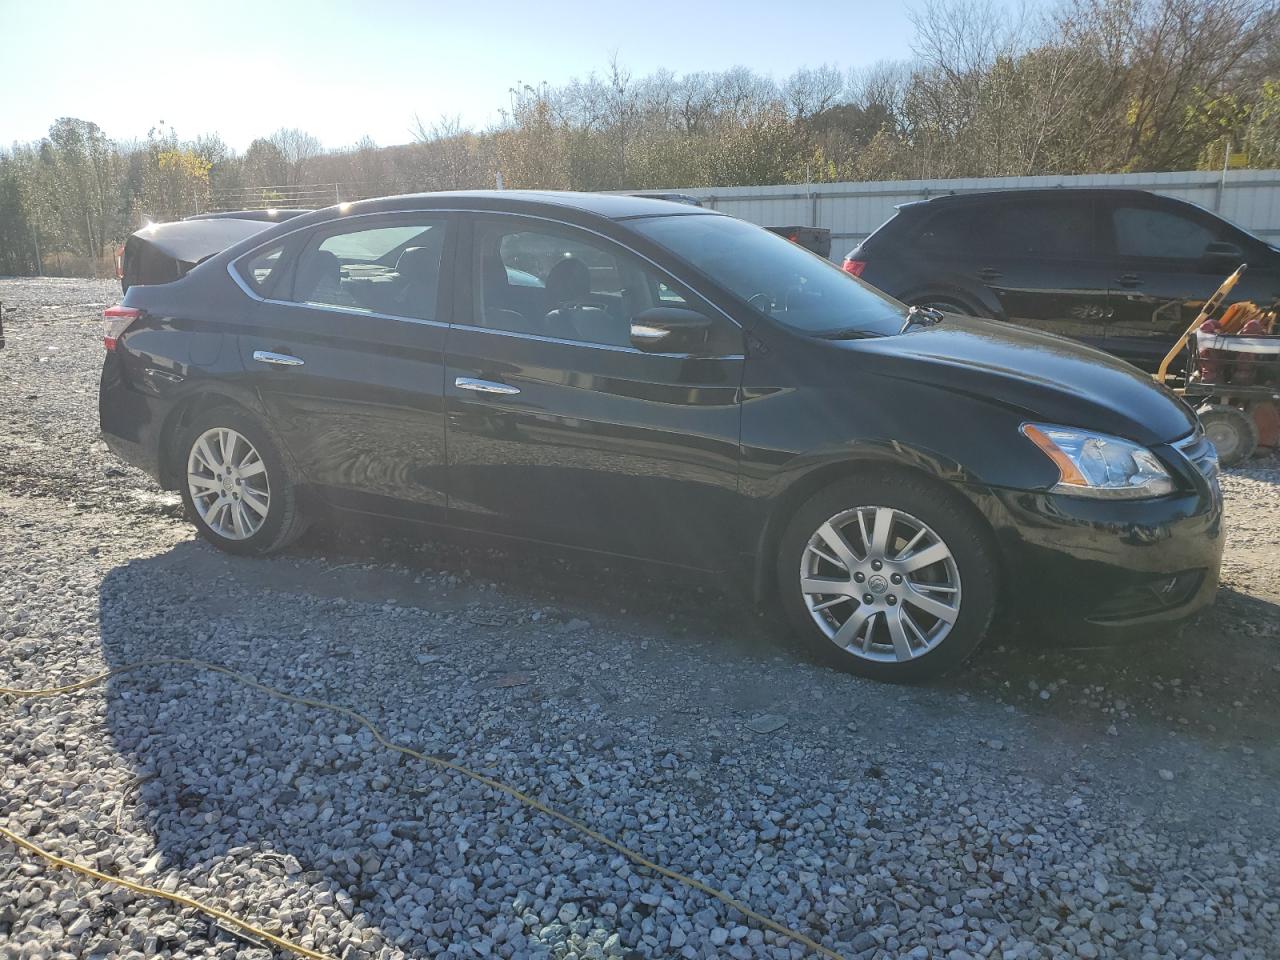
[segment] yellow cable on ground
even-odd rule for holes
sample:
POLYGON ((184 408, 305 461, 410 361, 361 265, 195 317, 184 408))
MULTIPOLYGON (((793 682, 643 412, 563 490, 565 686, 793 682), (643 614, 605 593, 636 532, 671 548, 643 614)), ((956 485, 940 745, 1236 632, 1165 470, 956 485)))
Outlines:
MULTIPOLYGON (((752 909, 725 892, 686 875, 662 866, 570 816, 549 806, 511 786, 458 764, 392 742, 367 718, 348 707, 284 692, 218 664, 191 658, 151 658, 124 665, 67 685, 37 690, 28 690, 0 687, 0 693, 20 698, 45 698, 86 689, 113 677, 150 666, 184 665, 224 675, 242 684, 289 703, 322 709, 348 718, 366 728, 378 743, 388 749, 457 773, 507 795, 623 855, 637 865, 710 896, 777 933, 801 943, 817 954, 835 960, 843 960, 841 955, 799 932, 752 909)), ((243 921, 193 900, 131 883, 55 857, 0 827, 0 832, 18 845, 58 865, 146 894, 163 897, 220 918, 282 947, 309 958, 328 958, 267 933, 243 921)))
POLYGON ((0 825, 0 834, 21 849, 27 850, 57 867, 69 870, 143 895, 166 899, 183 906, 191 908, 235 926, 266 942, 311 960, 335 960, 328 955, 317 952, 270 933, 250 923, 209 905, 184 896, 109 875, 87 866, 56 856, 0 825))

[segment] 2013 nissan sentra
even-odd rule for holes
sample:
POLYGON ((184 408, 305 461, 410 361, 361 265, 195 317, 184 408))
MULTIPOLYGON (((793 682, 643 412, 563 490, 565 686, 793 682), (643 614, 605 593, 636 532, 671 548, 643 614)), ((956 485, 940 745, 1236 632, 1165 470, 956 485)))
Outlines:
POLYGON ((1065 339, 1000 323, 906 307, 777 235, 726 216, 682 204, 623 196, 524 192, 469 192, 394 197, 332 207, 276 224, 212 257, 170 284, 130 287, 122 304, 107 311, 100 407, 102 432, 112 449, 180 492, 198 532, 225 551, 262 555, 290 544, 316 514, 337 508, 470 532, 723 572, 725 588, 751 599, 775 598, 816 651, 856 673, 892 681, 924 678, 960 664, 985 636, 999 607, 1010 605, 1042 621, 1100 631, 1182 620, 1214 597, 1224 536, 1215 454, 1186 405, 1123 362, 1065 339))

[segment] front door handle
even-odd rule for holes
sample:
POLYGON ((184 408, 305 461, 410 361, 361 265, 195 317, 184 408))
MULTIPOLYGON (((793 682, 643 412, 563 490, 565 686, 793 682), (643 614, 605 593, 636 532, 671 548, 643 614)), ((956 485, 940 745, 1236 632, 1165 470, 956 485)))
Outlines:
POLYGON ((455 382, 455 387, 465 390, 492 395, 516 395, 521 392, 519 388, 501 383, 467 377, 456 377, 455 382))
POLYGON ((269 350, 255 350, 252 357, 260 363, 268 363, 276 367, 302 367, 302 358, 292 356, 286 353, 273 353, 269 350))
POLYGON ((1133 273, 1127 273, 1117 277, 1117 283, 1121 286, 1131 288, 1140 286, 1143 282, 1142 278, 1138 275, 1133 273))

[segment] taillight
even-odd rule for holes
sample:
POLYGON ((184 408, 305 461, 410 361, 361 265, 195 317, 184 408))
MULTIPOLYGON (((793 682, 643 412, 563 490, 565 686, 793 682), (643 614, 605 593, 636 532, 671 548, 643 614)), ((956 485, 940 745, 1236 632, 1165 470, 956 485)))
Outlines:
POLYGON ((842 264, 842 269, 846 272, 856 277, 861 277, 866 265, 866 261, 853 259, 845 259, 842 264))
POLYGON ((119 340, 129 325, 139 318, 142 314, 141 309, 127 307, 122 305, 115 305, 104 310, 103 317, 103 339, 104 347, 109 351, 115 350, 119 340))

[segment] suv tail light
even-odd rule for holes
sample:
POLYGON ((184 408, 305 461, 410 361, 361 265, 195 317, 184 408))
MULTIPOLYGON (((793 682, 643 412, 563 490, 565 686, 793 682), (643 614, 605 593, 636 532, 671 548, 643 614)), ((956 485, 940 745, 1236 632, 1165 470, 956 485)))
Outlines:
POLYGON ((103 317, 103 339, 104 347, 109 351, 114 351, 120 338, 129 326, 142 315, 142 310, 121 305, 115 305, 104 310, 103 317))
POLYGON ((861 277, 866 265, 866 261, 853 259, 845 259, 842 264, 842 269, 846 272, 856 277, 861 277))

